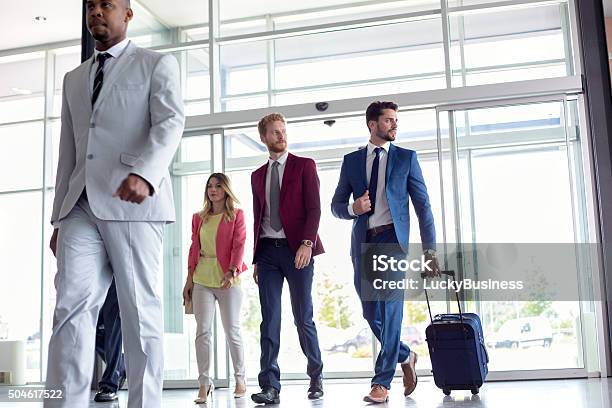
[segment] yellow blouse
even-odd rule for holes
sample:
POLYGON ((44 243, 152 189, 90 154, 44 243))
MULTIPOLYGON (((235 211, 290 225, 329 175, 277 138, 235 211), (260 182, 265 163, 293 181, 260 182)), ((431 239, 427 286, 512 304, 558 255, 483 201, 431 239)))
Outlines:
MULTIPOLYGON (((210 215, 206 223, 203 222, 199 231, 200 243, 200 258, 195 270, 193 277, 193 282, 208 287, 217 288, 221 287, 221 283, 224 276, 224 272, 216 257, 216 237, 219 224, 224 214, 210 215)), ((239 283, 238 278, 234 278, 234 286, 239 283)))

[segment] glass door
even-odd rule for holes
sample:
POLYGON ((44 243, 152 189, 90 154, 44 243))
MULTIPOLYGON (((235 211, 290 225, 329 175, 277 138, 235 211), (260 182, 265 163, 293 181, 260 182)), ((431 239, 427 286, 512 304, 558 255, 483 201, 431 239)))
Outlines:
MULTIPOLYGON (((445 248, 447 252, 447 267, 456 270, 458 281, 483 281, 490 277, 490 266, 498 260, 504 273, 496 276, 502 282, 527 276, 523 292, 503 293, 503 284, 497 295, 484 295, 484 290, 461 290, 464 310, 480 314, 490 359, 489 370, 495 372, 533 370, 569 369, 585 373, 582 342, 581 277, 587 267, 577 262, 568 264, 557 277, 541 272, 543 260, 555 253, 560 258, 572 252, 580 242, 586 242, 587 227, 583 215, 584 190, 575 189, 581 183, 580 140, 577 128, 568 126, 575 109, 575 102, 559 98, 554 100, 530 100, 501 105, 471 105, 451 106, 438 109, 439 135, 439 163, 442 177, 445 248), (551 287, 565 284, 562 296, 551 295, 551 287), (524 271, 527 258, 532 259, 529 272, 524 271)), ((449 309, 456 311, 455 302, 448 302, 449 309)))

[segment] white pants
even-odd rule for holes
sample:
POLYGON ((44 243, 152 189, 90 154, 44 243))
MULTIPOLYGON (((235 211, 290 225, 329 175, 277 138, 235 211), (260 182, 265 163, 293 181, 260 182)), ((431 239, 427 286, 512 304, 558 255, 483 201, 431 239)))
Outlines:
POLYGON ((56 278, 57 297, 55 310, 53 331, 49 345, 46 389, 64 388, 66 398, 62 401, 45 400, 45 407, 89 407, 91 381, 93 373, 96 327, 99 312, 114 275, 119 304, 128 383, 128 407, 133 408, 161 408, 163 377, 163 329, 162 304, 156 289, 157 276, 160 265, 164 222, 134 222, 106 221, 98 219, 92 214, 86 199, 81 198, 66 218, 60 222, 57 250, 58 274, 56 278))
POLYGON ((218 301, 222 323, 229 348, 232 360, 236 382, 245 382, 245 374, 244 353, 240 328, 240 312, 242 300, 242 291, 238 286, 227 289, 208 287, 194 283, 192 295, 193 299, 193 309, 197 325, 195 343, 196 356, 199 374, 198 380, 200 385, 205 386, 210 385, 210 361, 212 357, 212 324, 215 312, 215 301, 218 301))

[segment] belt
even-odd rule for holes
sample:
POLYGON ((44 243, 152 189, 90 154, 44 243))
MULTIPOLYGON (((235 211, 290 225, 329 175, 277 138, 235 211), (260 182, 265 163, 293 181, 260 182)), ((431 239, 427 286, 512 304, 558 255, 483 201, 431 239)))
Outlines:
POLYGON ((378 226, 367 230, 366 235, 368 238, 377 236, 383 232, 394 228, 394 224, 387 224, 385 225, 378 226))
POLYGON ((282 247, 286 247, 290 244, 288 244, 288 240, 285 238, 269 238, 265 237, 260 239, 261 244, 268 244, 273 246, 277 248, 282 247))

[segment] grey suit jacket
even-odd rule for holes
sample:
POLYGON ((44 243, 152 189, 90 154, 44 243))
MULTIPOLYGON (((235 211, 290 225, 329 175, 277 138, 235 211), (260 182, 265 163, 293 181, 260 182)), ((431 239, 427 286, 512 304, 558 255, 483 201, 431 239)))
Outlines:
POLYGON ((168 168, 180 141, 184 126, 184 118, 178 62, 175 57, 140 48, 130 42, 104 80, 103 87, 92 110, 89 86, 89 78, 93 57, 65 75, 63 87, 63 101, 61 117, 61 134, 54 202, 51 222, 55 223, 68 215, 85 187, 90 206, 95 216, 104 220, 131 221, 160 221, 171 222, 175 220, 173 197, 168 168), (130 203, 111 196, 130 172, 136 174, 148 181, 155 191, 140 204, 130 203))

